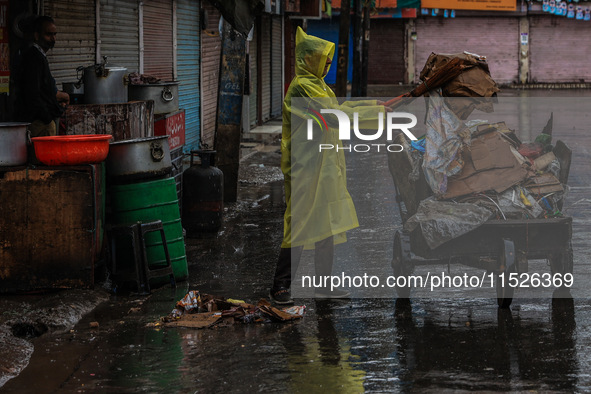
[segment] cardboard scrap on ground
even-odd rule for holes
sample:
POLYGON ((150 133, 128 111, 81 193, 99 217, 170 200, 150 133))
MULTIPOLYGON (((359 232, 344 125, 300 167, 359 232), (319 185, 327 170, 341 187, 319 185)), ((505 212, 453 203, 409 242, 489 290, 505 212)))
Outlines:
POLYGON ((182 316, 177 319, 172 320, 168 321, 162 321, 163 325, 170 327, 179 327, 196 328, 198 329, 211 327, 218 323, 222 320, 222 316, 220 312, 214 313, 203 313, 187 314, 182 316))
POLYGON ((201 293, 197 291, 191 291, 176 303, 175 309, 168 315, 161 318, 159 322, 152 324, 156 326, 197 328, 198 329, 224 325, 231 325, 237 323, 259 323, 271 321, 278 322, 292 321, 303 317, 305 310, 305 306, 294 306, 282 309, 275 308, 266 299, 261 299, 256 306, 240 300, 223 298, 201 293))
POLYGON ((281 310, 272 306, 267 300, 261 299, 258 304, 259 309, 262 314, 270 319, 283 322, 297 319, 302 318, 305 309, 300 306, 291 307, 285 308, 281 310))

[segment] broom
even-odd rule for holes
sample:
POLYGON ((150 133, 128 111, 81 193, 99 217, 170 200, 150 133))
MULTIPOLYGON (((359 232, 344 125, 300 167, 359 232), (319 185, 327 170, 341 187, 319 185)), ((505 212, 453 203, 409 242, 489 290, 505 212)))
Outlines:
POLYGON ((428 78, 411 91, 390 100, 385 103, 385 106, 392 108, 392 109, 397 107, 402 103, 402 99, 406 97, 419 97, 431 90, 439 87, 454 79, 467 69, 473 67, 473 65, 466 65, 462 59, 456 57, 452 59, 436 71, 428 78))

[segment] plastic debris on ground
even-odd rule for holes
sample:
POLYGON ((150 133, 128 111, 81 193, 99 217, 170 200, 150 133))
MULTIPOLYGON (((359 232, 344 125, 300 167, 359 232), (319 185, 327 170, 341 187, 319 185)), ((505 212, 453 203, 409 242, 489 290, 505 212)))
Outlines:
POLYGON ((306 306, 293 306, 281 309, 274 307, 266 300, 262 299, 255 305, 236 299, 219 297, 191 290, 179 301, 169 315, 163 317, 157 322, 149 324, 153 326, 180 327, 195 328, 199 329, 237 324, 246 324, 270 322, 286 322, 301 319, 304 315, 306 306))

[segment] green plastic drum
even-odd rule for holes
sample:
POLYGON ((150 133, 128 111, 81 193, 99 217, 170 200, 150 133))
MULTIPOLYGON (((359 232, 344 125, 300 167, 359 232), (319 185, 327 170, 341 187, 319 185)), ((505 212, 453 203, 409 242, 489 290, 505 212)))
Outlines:
MULTIPOLYGON (((123 185, 113 185, 111 189, 112 225, 134 223, 139 221, 146 222, 160 220, 162 221, 174 275, 176 280, 186 280, 188 276, 188 271, 185 247, 179 209, 175 178, 168 178, 123 185)), ((166 265, 166 260, 159 232, 151 232, 146 235, 146 249, 150 268, 158 268, 166 265)), ((165 283, 168 278, 157 278, 154 282, 165 283)), ((128 253, 132 252, 130 245, 128 253)))

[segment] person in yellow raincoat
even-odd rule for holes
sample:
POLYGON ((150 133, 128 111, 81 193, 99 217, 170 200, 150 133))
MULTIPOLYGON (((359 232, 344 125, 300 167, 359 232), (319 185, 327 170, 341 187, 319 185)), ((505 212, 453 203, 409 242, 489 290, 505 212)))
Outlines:
MULTIPOLYGON (((347 114, 351 120, 354 112, 358 112, 359 126, 374 126, 378 117, 386 109, 375 100, 348 101, 340 106, 333 92, 324 80, 331 64, 335 49, 334 43, 307 34, 299 27, 296 34, 295 63, 296 75, 290 84, 283 103, 283 116, 281 149, 282 153, 281 168, 284 175, 285 194, 287 206, 284 217, 284 235, 270 296, 271 300, 278 304, 293 304, 290 291, 291 284, 298 266, 303 249, 315 249, 315 271, 317 278, 331 275, 334 256, 334 245, 346 241, 345 232, 359 226, 354 204, 346 186, 346 172, 344 151, 335 147, 341 147, 337 117, 329 114, 323 116, 319 113, 320 108, 337 109, 347 114), (313 139, 309 139, 310 118, 314 120, 313 139), (319 149, 320 144, 334 149, 319 149)), ((316 297, 331 298, 348 298, 349 292, 337 289, 330 291, 325 288, 316 288, 316 297)))

